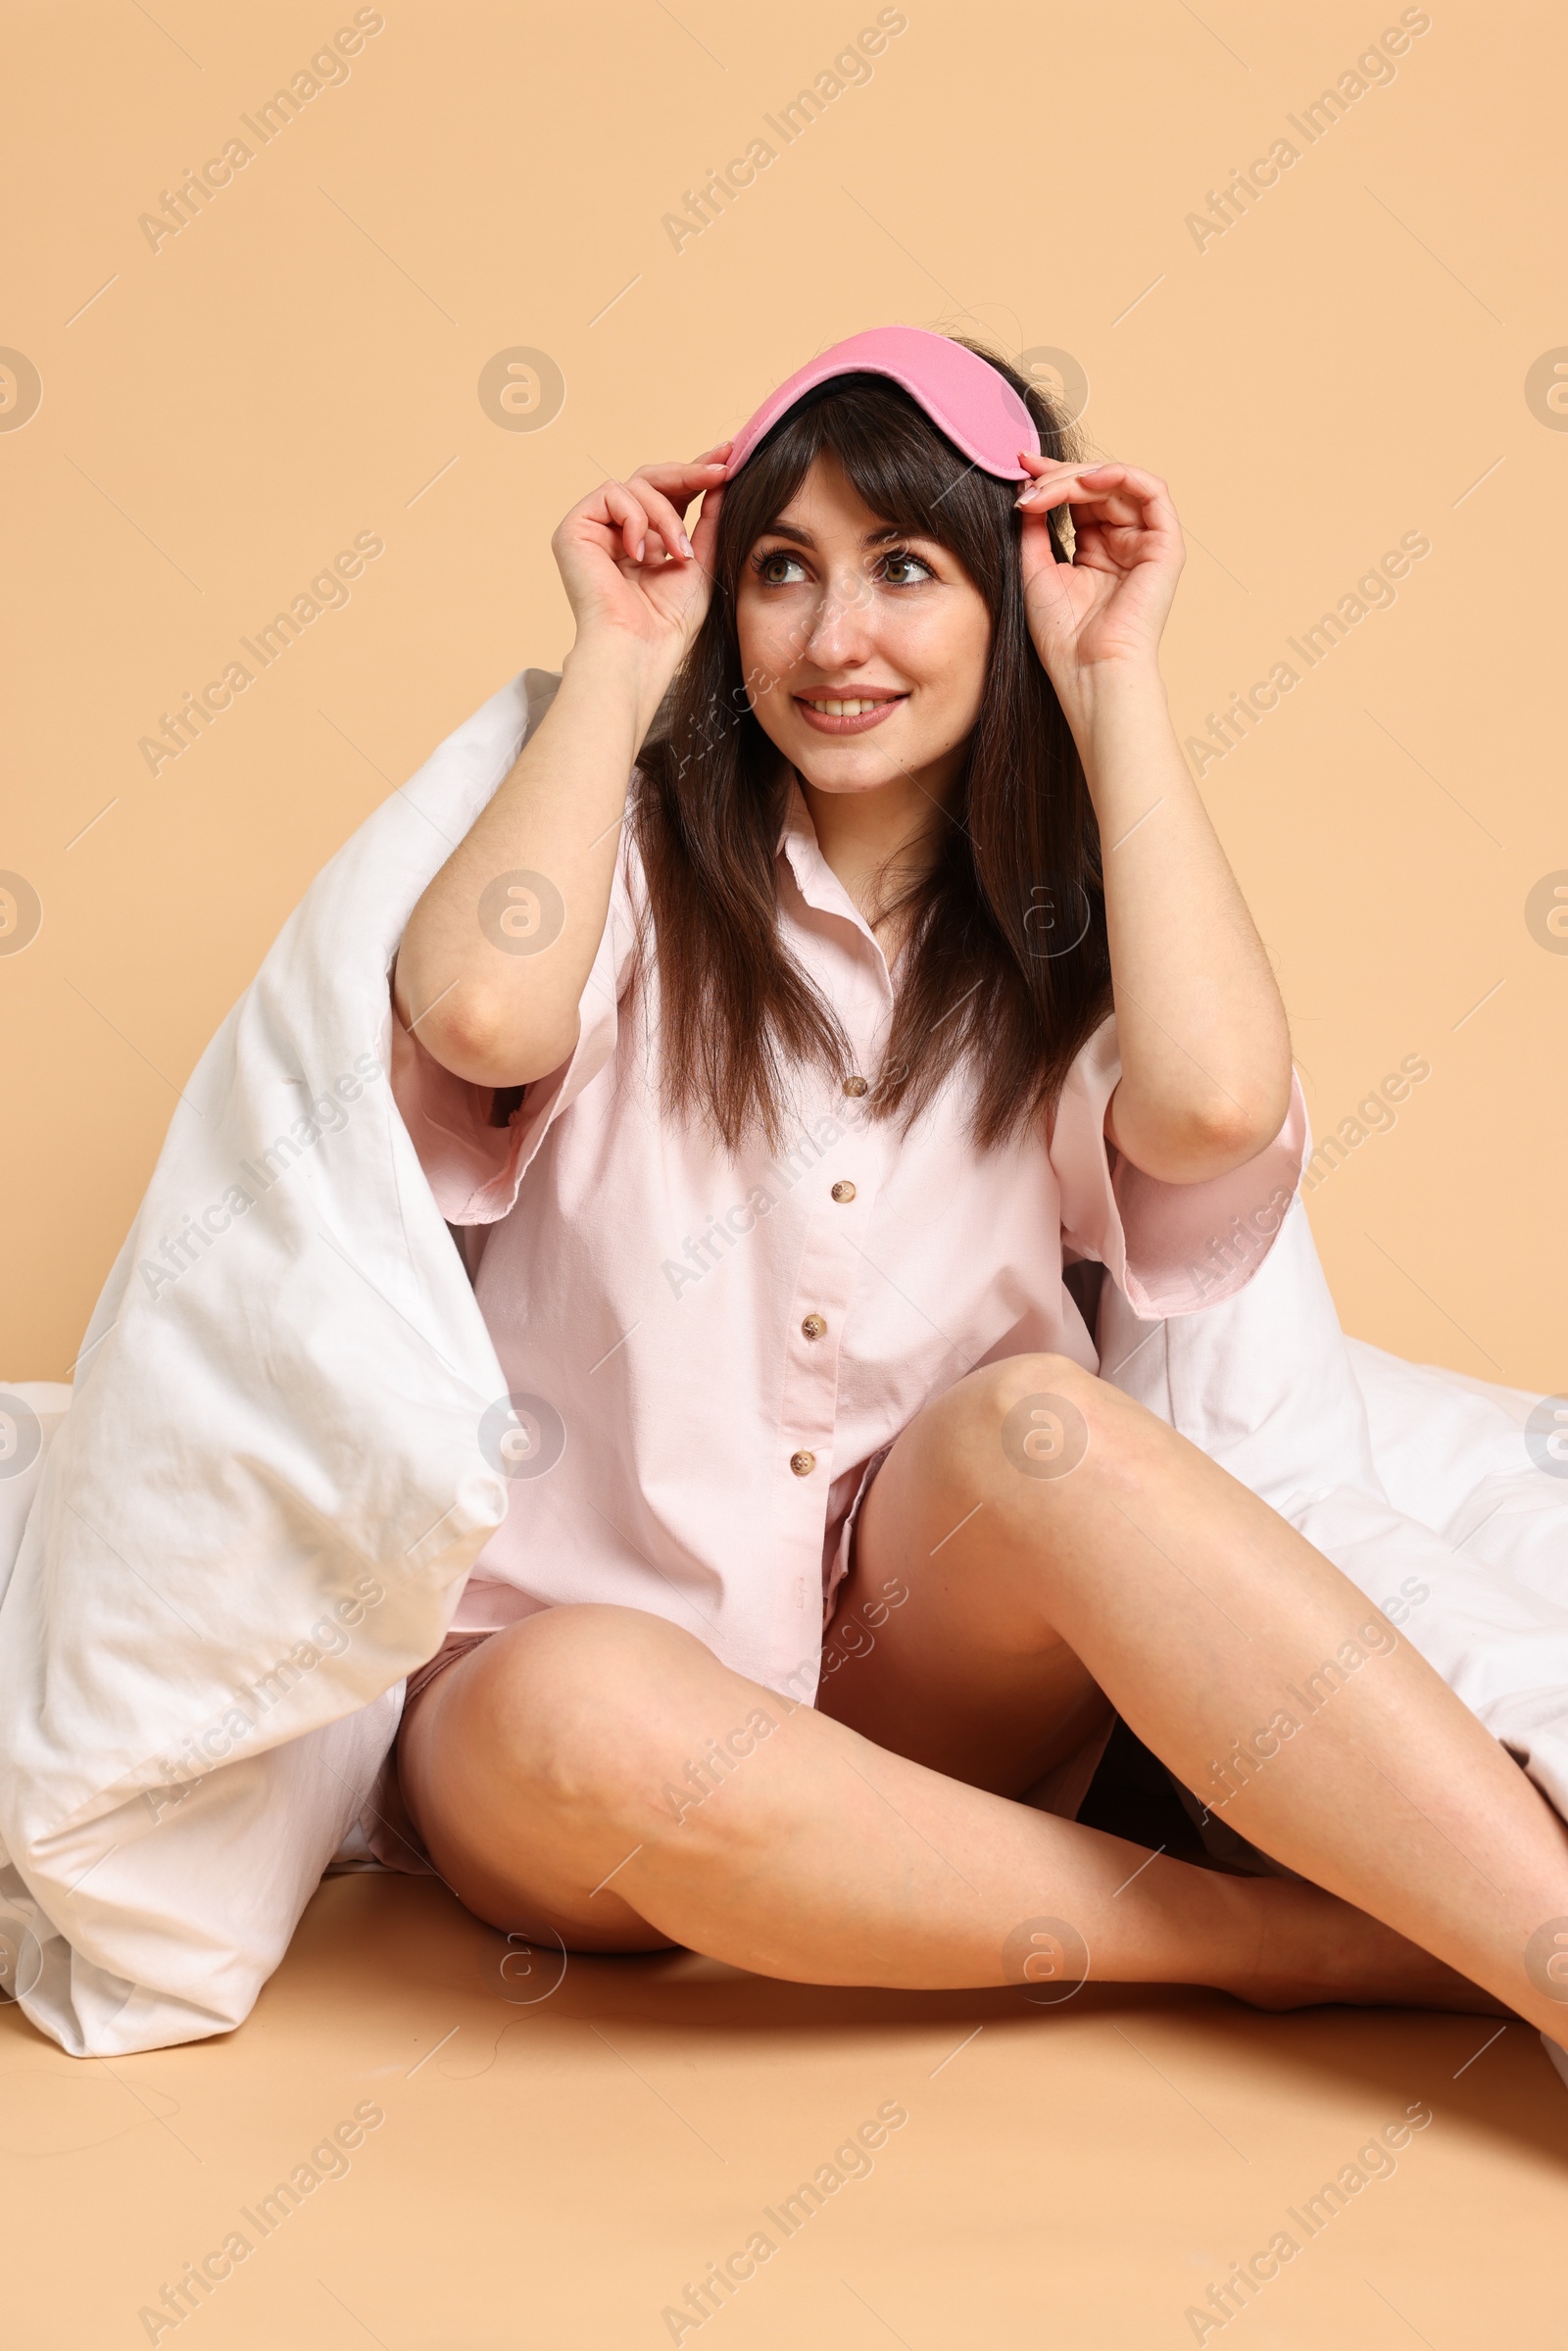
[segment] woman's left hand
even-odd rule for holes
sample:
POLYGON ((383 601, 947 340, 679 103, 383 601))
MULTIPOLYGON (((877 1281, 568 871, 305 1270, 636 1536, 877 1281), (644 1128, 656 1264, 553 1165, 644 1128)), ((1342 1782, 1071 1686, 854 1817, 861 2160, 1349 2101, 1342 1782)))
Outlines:
POLYGON ((1036 479, 1020 491, 1022 575, 1031 636, 1041 660, 1063 701, 1091 687, 1102 665, 1155 669, 1158 643, 1186 553, 1165 482, 1146 470, 1116 463, 1081 466, 1022 451, 1019 461, 1036 479), (1055 561, 1047 516, 1065 503, 1073 524, 1075 551, 1070 564, 1055 561))

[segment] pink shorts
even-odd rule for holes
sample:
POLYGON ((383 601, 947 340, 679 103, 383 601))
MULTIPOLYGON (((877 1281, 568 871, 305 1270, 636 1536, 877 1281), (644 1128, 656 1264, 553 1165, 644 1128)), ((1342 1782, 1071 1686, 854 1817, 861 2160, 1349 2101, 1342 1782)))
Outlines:
POLYGON ((415 1701, 438 1675, 479 1643, 493 1636, 490 1630, 449 1633, 438 1651, 411 1674, 407 1681, 404 1705, 405 1718, 415 1701))
MULTIPOLYGON (((406 1874, 439 1876, 404 1802, 398 1773, 398 1741, 395 1738, 360 1817, 360 1825, 372 1854, 387 1868, 406 1874)), ((436 1653, 414 1671, 407 1680, 402 1720, 406 1723, 412 1703, 441 1673, 492 1635, 489 1631, 450 1633, 436 1653)))

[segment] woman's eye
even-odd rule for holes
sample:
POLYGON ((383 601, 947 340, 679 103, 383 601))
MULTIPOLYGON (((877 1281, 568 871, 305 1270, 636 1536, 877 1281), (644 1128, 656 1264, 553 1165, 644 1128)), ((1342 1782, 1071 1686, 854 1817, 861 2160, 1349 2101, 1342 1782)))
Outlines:
POLYGON ((931 566, 908 550, 893 550, 883 557, 878 566, 879 574, 894 586, 917 584, 919 580, 935 576, 931 566))
POLYGON ((792 566, 797 577, 805 576, 798 558, 784 550, 767 552, 756 559, 756 571, 763 585, 778 586, 794 583, 785 575, 792 566))

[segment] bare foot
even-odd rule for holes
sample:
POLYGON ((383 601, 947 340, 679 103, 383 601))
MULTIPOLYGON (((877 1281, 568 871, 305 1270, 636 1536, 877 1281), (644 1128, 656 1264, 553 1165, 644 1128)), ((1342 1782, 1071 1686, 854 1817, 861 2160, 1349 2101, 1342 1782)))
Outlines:
POLYGON ((1253 2007, 1276 2012, 1318 2004, 1406 2007, 1513 2017, 1517 2013, 1498 1997, 1354 1906, 1310 1886, 1281 1884, 1267 1889, 1263 1945, 1251 1967, 1221 1986, 1253 2007))

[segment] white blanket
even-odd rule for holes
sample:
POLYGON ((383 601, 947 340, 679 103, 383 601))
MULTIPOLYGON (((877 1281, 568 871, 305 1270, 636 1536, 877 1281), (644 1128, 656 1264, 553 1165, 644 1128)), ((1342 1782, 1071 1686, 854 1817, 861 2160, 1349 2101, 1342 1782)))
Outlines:
MULTIPOLYGON (((0 1397, 0 1984, 71 2053, 111 2056, 217 2034, 245 2019, 331 1857, 348 1844, 397 1728, 406 1674, 437 1648, 470 1564, 506 1509, 506 1487, 479 1452, 478 1421, 506 1385, 467 1280, 390 1097, 388 970, 413 904, 509 769, 556 679, 531 670, 500 691, 372 815, 318 877, 190 1078, 135 1224, 99 1300, 72 1390, 19 1386, 0 1397)), ((1568 1483, 1535 1465, 1521 1432, 1535 1398, 1406 1364, 1342 1336, 1298 1203, 1262 1270, 1237 1299, 1169 1323, 1142 1324, 1107 1282, 1098 1337, 1106 1370, 1307 1532, 1395 1619, 1568 1813, 1568 1483)))

